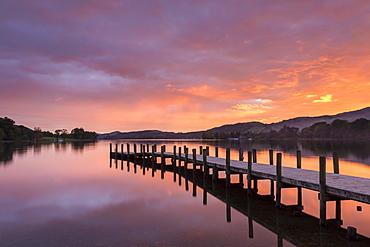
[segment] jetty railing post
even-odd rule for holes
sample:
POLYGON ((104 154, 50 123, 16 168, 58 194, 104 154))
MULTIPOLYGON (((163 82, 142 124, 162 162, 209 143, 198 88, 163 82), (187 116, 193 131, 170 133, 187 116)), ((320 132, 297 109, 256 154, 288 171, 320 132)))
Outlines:
POLYGON ((231 174, 230 169, 230 148, 227 148, 226 151, 226 186, 229 187, 230 187, 230 177, 231 176, 230 172, 231 174))
POLYGON ((199 154, 202 155, 203 147, 201 146, 199 146, 199 154))
POLYGON ((165 179, 164 178, 165 169, 164 171, 165 162, 165 158, 164 154, 165 150, 165 145, 162 145, 161 148, 161 179, 165 179))
POLYGON ((182 154, 181 151, 181 147, 180 145, 178 151, 179 149, 179 156, 178 167, 181 167, 181 157, 182 159, 181 154, 182 154))
POLYGON ((326 157, 322 156, 320 156, 319 161, 319 185, 320 191, 319 189, 320 195, 320 225, 324 226, 326 223, 326 178, 326 157))
POLYGON ((134 150, 134 161, 136 165, 137 150, 137 146, 135 142, 134 144, 134 148, 133 146, 134 150))
POLYGON ((192 176, 193 180, 193 197, 196 197, 197 196, 196 185, 195 179, 196 167, 197 162, 196 153, 197 150, 194 148, 193 150, 192 148, 193 158, 193 169, 192 173, 193 177, 192 176))
POLYGON ((187 172, 188 166, 188 149, 185 145, 184 147, 185 158, 184 165, 184 171, 185 177, 187 172))
POLYGON ((257 163, 257 153, 256 149, 252 149, 253 157, 253 163, 257 163))
POLYGON ((172 162, 174 171, 175 171, 176 165, 177 156, 176 151, 177 148, 175 144, 173 147, 173 155, 172 162))
MULTIPOLYGON (((333 155, 333 163, 334 169, 333 169, 335 174, 339 174, 339 157, 337 152, 334 152, 333 155)), ((340 200, 336 200, 336 220, 341 220, 341 202, 340 200)))
MULTIPOLYGON (((256 149, 252 149, 252 153, 253 163, 257 163, 257 153, 256 149)), ((253 181, 253 186, 254 192, 256 192, 257 194, 258 188, 258 181, 259 180, 255 179, 253 181)))
MULTIPOLYGON (((145 145, 141 144, 142 149, 141 152, 142 156, 143 166, 145 165, 145 158, 146 154, 145 145)), ((145 170, 145 167, 144 168, 145 170)))
POLYGON ((149 151, 149 143, 147 143, 146 146, 147 146, 146 150, 149 151))
POLYGON ((173 169, 173 181, 176 182, 176 165, 177 161, 176 163, 177 157, 176 150, 177 148, 175 144, 173 147, 173 159, 172 157, 173 161, 172 159, 173 169))
MULTIPOLYGON (((299 208, 298 209, 299 211, 303 210, 302 199, 302 187, 297 187, 297 203, 299 208)), ((302 165, 301 161, 302 157, 301 150, 297 150, 297 168, 300 169, 301 169, 302 165)))
POLYGON ((155 165, 156 161, 155 152, 155 147, 153 144, 152 149, 152 177, 154 177, 154 174, 156 170, 155 165))
MULTIPOLYGON (((239 151, 239 161, 243 161, 244 159, 244 150, 240 148, 239 151)), ((240 173, 239 176, 239 183, 242 187, 243 185, 243 173, 240 173)))
POLYGON ((161 147, 161 165, 164 166, 165 164, 165 156, 164 158, 165 147, 163 144, 161 147))
POLYGON ((127 161, 129 162, 130 149, 130 145, 128 142, 127 144, 127 161))
POLYGON ((210 151, 209 146, 206 146, 206 148, 207 154, 205 155, 209 156, 210 154, 210 153, 209 149, 210 151))
POLYGON ((118 155, 118 145, 116 142, 115 149, 115 158, 117 161, 118 155))
POLYGON ((277 157, 276 174, 276 206, 277 208, 281 207, 281 190, 282 184, 281 180, 282 174, 282 153, 277 153, 277 157))
MULTIPOLYGON (((247 176, 248 190, 248 195, 252 195, 252 187, 251 189, 252 183, 252 173, 251 175, 252 169, 252 161, 253 161, 252 157, 253 155, 251 151, 248 151, 248 172, 247 176)), ((250 214, 249 217, 251 217, 250 214)))
POLYGON ((203 154, 203 162, 204 172, 204 176, 207 177, 209 176, 209 169, 207 161, 207 149, 202 150, 204 151, 203 154))
POLYGON ((215 157, 219 157, 219 151, 218 147, 215 147, 215 157))
POLYGON ((197 160, 196 155, 196 149, 192 149, 193 157, 193 173, 195 173, 197 160))
MULTIPOLYGON (((273 200, 274 198, 274 180, 271 179, 270 184, 270 195, 273 200)), ((270 165, 274 165, 273 156, 273 151, 271 148, 269 151, 269 163, 270 165)))

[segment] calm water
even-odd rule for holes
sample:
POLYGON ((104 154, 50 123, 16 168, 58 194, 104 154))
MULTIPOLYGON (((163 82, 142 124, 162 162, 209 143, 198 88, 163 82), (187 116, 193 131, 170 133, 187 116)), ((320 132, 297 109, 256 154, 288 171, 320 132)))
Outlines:
MULTIPOLYGON (((208 194, 201 188, 178 177, 174 182, 174 174, 167 171, 162 179, 160 171, 155 172, 137 167, 136 174, 132 164, 129 171, 126 162, 119 161, 110 165, 108 140, 95 143, 63 143, 37 145, 15 144, 0 144, 0 246, 279 246, 294 246, 295 241, 303 239, 295 235, 296 221, 285 221, 284 211, 275 210, 272 203, 254 199, 249 204, 254 212, 249 218, 244 214, 245 208, 233 208, 232 200, 241 203, 243 195, 233 191, 228 192, 230 205, 223 202, 224 192, 214 195, 208 194)), ((370 178, 370 160, 369 143, 308 142, 301 143, 239 142, 161 141, 135 142, 161 145, 166 144, 168 150, 172 150, 173 145, 197 148, 208 145, 213 156, 215 146, 220 146, 220 157, 224 157, 226 147, 232 148, 232 158, 237 160, 239 147, 248 150, 255 147, 258 151, 258 163, 268 163, 268 148, 283 152, 283 165, 295 167, 295 150, 302 150, 303 159, 302 163, 303 169, 318 170, 318 155, 331 156, 333 151, 338 151, 340 158, 340 173, 370 178)), ((342 201, 342 227, 355 226, 360 234, 370 237, 370 207, 366 204, 350 201, 342 201), (362 206, 362 211, 356 211, 357 206, 362 206)), ((306 226, 312 221, 315 225, 319 213, 317 196, 317 192, 303 190, 303 198, 304 212, 314 217, 307 219, 306 226)), ((296 203, 296 189, 283 189, 283 203, 288 205, 296 203)), ((315 237, 321 239, 318 243, 327 243, 329 234, 327 229, 317 229, 315 237)), ((259 194, 269 194, 269 181, 260 181, 259 186, 259 194)), ((334 203, 328 202, 328 217, 334 217, 334 203)), ((328 157, 328 171, 332 172, 331 161, 328 157)), ((307 242, 300 242, 301 245, 311 245, 307 242)))

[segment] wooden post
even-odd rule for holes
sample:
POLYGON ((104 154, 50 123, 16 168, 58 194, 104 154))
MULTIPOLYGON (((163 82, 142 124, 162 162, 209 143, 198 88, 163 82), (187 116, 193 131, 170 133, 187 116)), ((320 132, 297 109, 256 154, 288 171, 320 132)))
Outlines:
POLYGON ((333 162, 334 172, 335 174, 339 174, 339 159, 338 154, 339 153, 335 152, 333 154, 333 162))
MULTIPOLYGON (((339 153, 335 152, 333 154, 333 169, 335 174, 339 174, 339 159, 338 154, 339 153)), ((340 220, 341 218, 341 202, 340 200, 336 200, 336 220, 340 220)))
POLYGON ((184 165, 184 171, 185 177, 187 172, 188 166, 188 148, 186 147, 184 147, 185 158, 184 165))
POLYGON ((203 205, 207 205, 207 190, 205 189, 205 185, 203 188, 203 205))
POLYGON ((193 173, 195 173, 197 160, 196 159, 196 149, 192 149, 193 155, 193 173))
POLYGON ((215 157, 219 157, 218 147, 215 147, 215 157))
POLYGON ((127 144, 127 160, 129 160, 130 149, 130 145, 128 142, 127 144))
POLYGON ((324 226, 326 223, 326 202, 325 198, 326 194, 326 157, 322 156, 320 156, 319 161, 319 176, 320 196, 320 225, 324 226))
POLYGON ((301 154, 301 150, 297 150, 297 168, 300 169, 301 169, 301 156, 302 158, 301 154))
POLYGON ((231 177, 230 172, 230 148, 227 148, 226 151, 226 186, 229 187, 230 187, 230 175, 231 177))
POLYGON ((209 168, 207 162, 207 149, 202 150, 204 151, 203 154, 203 162, 204 172, 204 176, 207 177, 209 176, 209 168))
MULTIPOLYGON (((252 195, 252 173, 251 175, 252 169, 252 160, 253 162, 252 157, 253 155, 251 151, 248 151, 248 172, 247 176, 248 190, 248 195, 252 195)), ((250 215, 247 217, 251 217, 250 215)))
POLYGON ((231 221, 231 208, 230 204, 227 203, 226 206, 226 217, 227 215, 226 219, 227 217, 227 222, 230 223, 231 221))
POLYGON ((210 155, 209 146, 206 146, 207 154, 205 155, 209 156, 210 155))
POLYGON ((173 181, 176 182, 176 165, 177 161, 176 163, 177 158, 176 151, 176 145, 174 145, 173 148, 173 156, 172 160, 173 170, 173 181))
MULTIPOLYGON (((270 195, 273 200, 274 198, 274 180, 271 180, 270 183, 270 195)), ((274 165, 273 158, 273 151, 271 148, 269 151, 269 163, 270 165, 274 165)))
POLYGON ((164 178, 165 169, 164 171, 165 162, 165 158, 164 154, 165 150, 165 145, 162 145, 161 148, 161 179, 165 179, 164 178))
POLYGON ((149 151, 149 144, 147 142, 147 146, 146 144, 147 148, 145 149, 149 151))
POLYGON ((137 146, 135 142, 134 145, 134 161, 136 165, 137 150, 137 146))
POLYGON ((256 149, 252 149, 253 155, 253 163, 257 163, 257 156, 256 149))
POLYGON ((117 161, 118 156, 117 158, 118 152, 118 145, 116 142, 115 149, 115 158, 117 161))
POLYGON ((153 144, 152 149, 152 177, 154 177, 154 174, 156 170, 155 165, 156 161, 155 152, 155 147, 153 144))
POLYGON ((155 156, 155 148, 153 144, 152 149, 152 164, 154 165, 156 159, 155 156))
POLYGON ((282 174, 282 153, 277 153, 277 157, 276 174, 276 207, 279 208, 281 207, 281 190, 282 184, 281 180, 282 174))
POLYGON ((163 144, 161 147, 161 165, 164 166, 165 164, 165 158, 164 154, 165 150, 165 146, 163 144))
POLYGON ((110 143, 110 156, 112 153, 112 143, 110 143))
MULTIPOLYGON (((297 199, 298 209, 299 211, 303 210, 302 201, 302 187, 297 187, 297 199)), ((302 166, 301 161, 301 150, 297 150, 297 169, 301 169, 302 166)))
POLYGON ((142 149, 141 153, 142 153, 143 164, 145 164, 145 160, 146 152, 145 145, 142 145, 142 149))
POLYGON ((173 163, 173 168, 175 171, 176 165, 177 156, 176 151, 176 145, 174 145, 173 148, 173 161, 172 159, 173 163))
MULTIPOLYGON (((244 159, 244 150, 240 148, 239 151, 239 161, 243 161, 244 159)), ((239 183, 242 187, 243 185, 243 175, 241 172, 239 175, 239 183)))
MULTIPOLYGON (((256 149, 252 149, 252 151, 253 163, 257 163, 257 154, 256 149)), ((256 194, 258 190, 258 181, 259 180, 255 179, 253 181, 254 186, 253 184, 253 189, 256 194)))
POLYGON ((182 155, 181 150, 181 145, 179 148, 179 158, 178 167, 181 167, 181 153, 182 155))
POLYGON ((202 155, 203 147, 201 146, 199 146, 199 154, 202 155))
POLYGON ((122 158, 123 158, 124 147, 123 146, 125 145, 121 144, 121 148, 122 158))

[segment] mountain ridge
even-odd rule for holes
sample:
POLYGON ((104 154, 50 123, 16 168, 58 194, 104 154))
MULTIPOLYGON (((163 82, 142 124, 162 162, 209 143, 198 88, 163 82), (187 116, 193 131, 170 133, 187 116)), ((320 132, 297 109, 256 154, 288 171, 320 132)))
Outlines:
POLYGON ((250 122, 231 124, 227 124, 217 127, 215 127, 204 131, 184 132, 166 132, 158 130, 148 130, 125 132, 116 131, 108 133, 99 134, 99 139, 201 139, 204 134, 227 133, 236 132, 243 133, 248 131, 251 132, 269 132, 270 130, 274 130, 278 131, 285 126, 294 127, 301 129, 308 127, 318 122, 323 122, 330 123, 336 119, 346 120, 350 122, 360 118, 364 118, 370 120, 370 106, 365 108, 341 113, 333 115, 326 115, 311 117, 298 117, 270 124, 266 124, 254 121, 250 122))

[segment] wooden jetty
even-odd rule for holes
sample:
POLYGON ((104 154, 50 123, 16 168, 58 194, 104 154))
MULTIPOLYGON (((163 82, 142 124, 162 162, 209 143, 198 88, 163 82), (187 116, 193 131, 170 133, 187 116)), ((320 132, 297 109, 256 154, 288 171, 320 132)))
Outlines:
MULTIPOLYGON (((326 173, 326 157, 319 157, 320 170, 316 171, 301 169, 301 153, 297 150, 297 168, 285 167, 282 166, 282 153, 276 153, 276 165, 274 165, 274 154, 272 150, 269 150, 269 164, 262 164, 257 162, 256 150, 249 151, 247 157, 247 161, 243 161, 244 150, 239 150, 239 160, 230 160, 230 148, 226 149, 226 157, 222 158, 218 157, 218 147, 215 148, 215 157, 209 156, 210 152, 208 147, 204 149, 201 146, 197 155, 196 149, 192 149, 192 154, 185 145, 181 153, 181 147, 174 146, 173 152, 166 152, 166 146, 162 145, 159 153, 155 144, 151 148, 151 152, 149 145, 140 144, 140 150, 137 150, 137 145, 133 144, 133 150, 128 143, 125 152, 123 143, 120 151, 117 143, 114 151, 112 143, 110 146, 110 157, 114 159, 131 159, 134 161, 139 158, 147 158, 155 161, 160 158, 162 167, 166 165, 165 159, 170 158, 175 169, 177 162, 181 167, 182 161, 185 171, 189 163, 192 163, 195 171, 197 167, 207 176, 210 176, 210 170, 212 170, 212 180, 218 180, 218 171, 225 171, 226 175, 226 187, 231 187, 230 178, 230 174, 239 174, 239 184, 243 184, 243 174, 247 174, 247 180, 248 186, 247 190, 249 195, 255 194, 258 189, 258 180, 265 179, 271 180, 270 197, 275 200, 275 206, 278 208, 282 206, 281 201, 281 189, 296 187, 298 195, 297 209, 301 212, 303 208, 302 201, 302 194, 301 189, 304 188, 319 192, 320 208, 320 217, 319 222, 321 226, 326 225, 328 221, 326 214, 326 201, 336 201, 336 214, 335 221, 340 222, 341 214, 341 200, 353 200, 370 204, 370 179, 344 175, 339 174, 339 167, 338 156, 335 152, 333 157, 334 165, 334 173, 326 173)), ((357 234, 355 229, 350 228, 348 231, 353 235, 357 234)))

